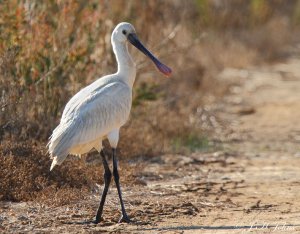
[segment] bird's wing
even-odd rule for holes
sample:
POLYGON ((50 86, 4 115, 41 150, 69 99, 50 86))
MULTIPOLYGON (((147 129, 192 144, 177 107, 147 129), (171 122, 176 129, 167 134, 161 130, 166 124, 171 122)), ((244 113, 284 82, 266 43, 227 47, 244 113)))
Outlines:
POLYGON ((66 157, 71 147, 77 145, 84 144, 104 136, 114 129, 121 127, 127 121, 131 107, 132 94, 130 88, 122 82, 117 81, 108 84, 92 91, 90 94, 85 96, 83 100, 75 102, 74 107, 69 107, 69 111, 64 114, 58 127, 54 130, 49 143, 49 151, 52 156, 58 156, 66 157))
POLYGON ((79 106, 75 120, 79 121, 82 131, 77 131, 80 132, 80 136, 78 139, 79 142, 88 142, 106 134, 113 129, 121 127, 126 121, 129 115, 131 107, 131 102, 132 96, 131 89, 125 84, 121 82, 116 82, 109 84, 99 90, 95 90, 95 92, 79 106))
POLYGON ((96 92, 104 88, 105 88, 105 86, 109 85, 111 76, 106 76, 102 78, 97 80, 91 84, 82 89, 78 92, 69 100, 64 109, 61 120, 67 120, 65 119, 72 116, 72 112, 79 106, 95 92, 96 92))

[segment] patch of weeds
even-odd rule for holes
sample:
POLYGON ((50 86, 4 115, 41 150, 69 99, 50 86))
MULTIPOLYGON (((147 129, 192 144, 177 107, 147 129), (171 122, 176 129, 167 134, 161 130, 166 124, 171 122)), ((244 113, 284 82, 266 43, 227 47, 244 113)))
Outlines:
POLYGON ((187 150, 191 152, 200 151, 208 151, 212 146, 210 143, 209 139, 205 136, 199 135, 200 134, 191 133, 193 134, 184 135, 175 137, 171 142, 173 150, 176 152, 180 152, 185 151, 187 150))
POLYGON ((135 96, 133 102, 133 106, 137 106, 141 104, 142 102, 147 101, 154 101, 158 99, 160 95, 159 91, 158 90, 158 85, 154 84, 142 83, 135 91, 135 96))

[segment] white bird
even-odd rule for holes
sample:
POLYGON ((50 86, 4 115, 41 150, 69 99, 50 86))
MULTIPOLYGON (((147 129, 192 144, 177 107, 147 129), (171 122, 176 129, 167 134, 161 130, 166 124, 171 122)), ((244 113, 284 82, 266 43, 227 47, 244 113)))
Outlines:
POLYGON ((105 170, 104 177, 105 184, 100 203, 97 213, 95 223, 99 223, 102 218, 102 212, 112 175, 102 148, 102 141, 106 138, 108 139, 113 151, 113 173, 121 205, 122 215, 119 222, 131 222, 126 213, 122 198, 119 182, 119 176, 117 166, 117 161, 116 150, 119 139, 119 135, 120 127, 124 125, 128 119, 132 103, 132 89, 136 74, 136 67, 128 51, 127 40, 151 59, 159 70, 168 77, 171 73, 171 69, 164 65, 147 50, 138 39, 134 27, 128 23, 124 22, 117 25, 113 31, 111 37, 111 41, 118 65, 118 71, 114 74, 105 76, 97 80, 74 95, 66 105, 61 118, 60 124, 56 127, 51 136, 48 145, 48 150, 52 159, 53 159, 50 170, 64 161, 69 154, 80 155, 88 152, 94 148, 100 153, 105 170))

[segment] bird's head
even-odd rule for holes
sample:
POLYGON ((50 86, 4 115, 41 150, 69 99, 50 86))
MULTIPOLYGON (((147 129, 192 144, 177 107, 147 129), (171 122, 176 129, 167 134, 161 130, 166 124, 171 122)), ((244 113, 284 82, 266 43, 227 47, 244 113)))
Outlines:
POLYGON ((129 39, 127 39, 129 34, 134 34, 136 33, 135 29, 130 23, 122 22, 123 23, 119 23, 115 28, 112 34, 112 41, 123 43, 124 43, 129 39))
POLYGON ((162 63, 144 46, 140 41, 137 36, 135 29, 130 23, 122 22, 117 25, 112 34, 112 42, 116 43, 117 42, 121 43, 125 43, 128 41, 143 53, 152 60, 161 73, 167 76, 171 76, 172 70, 168 67, 162 63))

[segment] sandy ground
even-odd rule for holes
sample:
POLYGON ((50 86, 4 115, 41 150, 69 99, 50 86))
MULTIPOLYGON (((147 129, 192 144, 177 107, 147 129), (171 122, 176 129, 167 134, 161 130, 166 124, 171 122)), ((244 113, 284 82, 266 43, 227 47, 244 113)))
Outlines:
MULTIPOLYGON (((190 155, 164 155, 150 159, 144 159, 145 168, 138 173, 139 184, 123 187, 123 193, 128 213, 134 222, 130 224, 117 224, 120 215, 119 204, 115 187, 110 188, 104 212, 104 221, 97 225, 91 223, 98 205, 102 186, 80 203, 58 207, 47 206, 30 202, 26 203, 0 203, 0 232, 29 232, 41 233, 45 232, 68 233, 102 232, 117 233, 296 233, 300 233, 300 172, 299 168, 300 164, 300 58, 291 58, 283 63, 240 70, 228 68, 221 73, 218 78, 232 83, 231 93, 220 103, 215 104, 211 107, 223 121, 227 132, 220 134, 222 148, 216 152, 208 153, 194 153, 190 155)), ((131 162, 133 166, 141 162, 131 162)))

